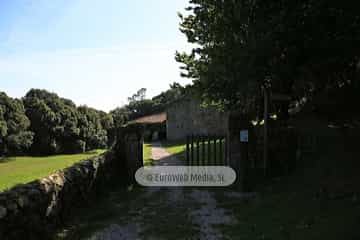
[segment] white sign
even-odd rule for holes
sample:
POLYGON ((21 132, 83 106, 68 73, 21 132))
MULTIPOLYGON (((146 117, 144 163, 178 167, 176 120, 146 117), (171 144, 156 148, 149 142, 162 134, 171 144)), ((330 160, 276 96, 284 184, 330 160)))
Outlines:
POLYGON ((248 142, 248 130, 241 130, 240 133, 240 142, 248 142))

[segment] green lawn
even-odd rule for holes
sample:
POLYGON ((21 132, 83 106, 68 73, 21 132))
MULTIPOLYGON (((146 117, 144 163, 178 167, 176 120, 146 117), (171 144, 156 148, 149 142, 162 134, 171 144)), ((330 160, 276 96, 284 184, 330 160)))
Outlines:
POLYGON ((16 157, 12 157, 0 159, 0 191, 10 188, 17 184, 30 182, 30 181, 44 177, 57 170, 65 168, 81 160, 87 159, 105 152, 105 150, 95 150, 80 154, 52 155, 54 156, 34 157, 26 156, 16 157))
POLYGON ((149 166, 153 165, 153 161, 151 157, 151 144, 149 143, 144 143, 143 146, 143 160, 144 166, 149 166))

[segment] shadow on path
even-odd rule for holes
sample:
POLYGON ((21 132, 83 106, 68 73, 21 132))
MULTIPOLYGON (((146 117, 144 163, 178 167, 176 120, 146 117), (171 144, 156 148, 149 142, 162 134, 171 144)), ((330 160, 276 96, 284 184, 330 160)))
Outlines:
POLYGON ((166 151, 166 150, 161 144, 161 142, 154 142, 150 145, 152 146, 152 151, 151 151, 153 162, 155 166, 180 166, 185 165, 184 161, 174 155, 173 155, 166 151))
MULTIPOLYGON (((78 218, 74 223, 76 225, 74 233, 62 239, 116 240, 129 239, 231 239, 222 232, 221 226, 226 225, 234 225, 239 223, 230 210, 220 207, 217 197, 221 195, 221 201, 231 198, 229 193, 238 194, 226 188, 216 188, 212 189, 208 188, 172 187, 141 187, 137 186, 127 191, 117 191, 111 192, 101 200, 97 202, 95 207, 78 218)), ((152 144, 152 155, 155 165, 160 166, 170 166, 183 165, 183 161, 170 154, 158 142, 152 144)), ((241 194, 238 198, 242 198, 241 194)))

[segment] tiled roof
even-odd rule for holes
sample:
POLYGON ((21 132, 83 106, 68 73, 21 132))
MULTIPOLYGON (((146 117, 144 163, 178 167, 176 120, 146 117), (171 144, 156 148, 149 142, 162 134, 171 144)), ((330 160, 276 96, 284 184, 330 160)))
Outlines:
POLYGON ((162 113, 150 115, 141 117, 132 121, 133 122, 147 124, 162 123, 166 121, 167 117, 166 112, 162 112, 162 113))

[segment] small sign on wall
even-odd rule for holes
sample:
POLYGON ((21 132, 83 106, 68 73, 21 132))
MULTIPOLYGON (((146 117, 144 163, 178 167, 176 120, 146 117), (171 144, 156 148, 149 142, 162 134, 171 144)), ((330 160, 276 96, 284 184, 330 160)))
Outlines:
POLYGON ((240 130, 240 142, 248 142, 248 130, 247 129, 245 130, 240 130))

